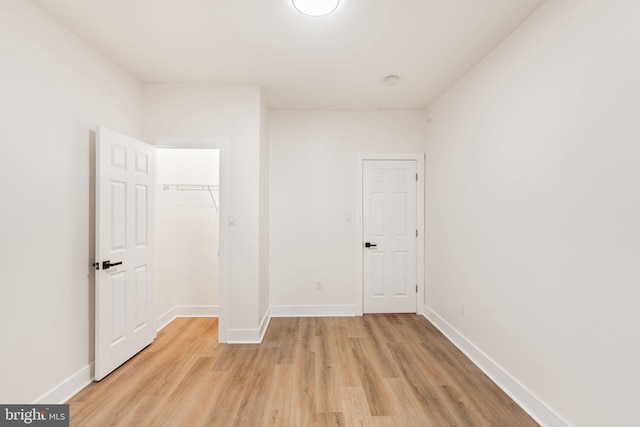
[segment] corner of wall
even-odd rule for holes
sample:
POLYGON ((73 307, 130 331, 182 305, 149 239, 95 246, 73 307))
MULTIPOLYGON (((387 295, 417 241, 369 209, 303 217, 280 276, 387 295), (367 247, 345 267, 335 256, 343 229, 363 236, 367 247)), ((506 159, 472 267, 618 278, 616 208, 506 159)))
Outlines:
POLYGON ((226 342, 229 344, 257 344, 261 343, 270 323, 271 317, 271 311, 269 307, 263 316, 257 329, 227 329, 227 338, 226 342))
POLYGON ((91 383, 94 377, 94 363, 91 363, 78 371, 66 379, 49 391, 35 401, 34 404, 60 404, 64 403, 91 383))

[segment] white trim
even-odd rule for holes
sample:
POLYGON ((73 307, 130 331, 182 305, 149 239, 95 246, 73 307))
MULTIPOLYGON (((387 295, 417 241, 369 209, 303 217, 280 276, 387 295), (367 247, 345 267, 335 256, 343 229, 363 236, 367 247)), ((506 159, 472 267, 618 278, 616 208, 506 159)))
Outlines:
POLYGON ((168 325, 170 323, 177 318, 176 313, 176 307, 174 307, 163 314, 156 319, 157 331, 158 332, 168 325))
POLYGON ((362 250, 363 242, 362 218, 363 214, 363 161, 368 160, 415 160, 418 179, 416 190, 416 225, 418 232, 416 251, 416 279, 418 287, 416 313, 423 314, 424 295, 425 249, 425 223, 424 219, 425 203, 425 153, 358 153, 356 157, 356 211, 355 216, 356 238, 355 244, 356 252, 356 296, 355 315, 363 315, 364 311, 363 306, 363 254, 362 250))
MULTIPOLYGON (((155 148, 174 148, 195 149, 200 148, 219 149, 219 187, 220 191, 219 210, 219 218, 227 218, 230 195, 229 177, 230 159, 229 140, 225 138, 200 138, 178 137, 162 137, 151 140, 155 148)), ((219 319, 218 326, 218 341, 226 344, 228 336, 227 334, 228 324, 226 309, 228 305, 229 273, 229 227, 221 221, 219 225, 219 262, 218 285, 218 299, 219 303, 218 314, 219 319)))
MULTIPOLYGON (((34 404, 61 404, 67 401, 83 389, 93 382, 94 378, 94 362, 84 367, 35 401, 34 404)), ((157 330, 158 332, 174 320, 181 317, 218 317, 219 306, 215 305, 208 306, 177 306, 171 309, 156 319, 156 325, 160 325, 157 330)))
POLYGON ((571 424, 554 411, 525 386, 512 376, 495 361, 431 309, 424 305, 424 316, 438 329, 501 389, 538 423, 543 426, 564 427, 570 427, 571 424))
POLYGON ((219 305, 199 305, 197 306, 176 306, 176 317, 219 317, 219 305))
POLYGON ((156 330, 158 332, 170 323, 177 318, 188 317, 219 317, 219 305, 204 305, 202 306, 176 306, 157 318, 157 324, 161 326, 156 330))
POLYGON ((257 344, 261 343, 260 330, 258 329, 228 329, 227 344, 257 344))
POLYGON ((262 319, 258 328, 256 329, 228 329, 227 344, 257 344, 261 343, 268 328, 271 318, 271 313, 270 315, 271 308, 269 308, 262 319))
POLYGON ((356 315, 356 309, 354 305, 321 305, 317 306, 307 305, 298 306, 288 305, 283 305, 281 306, 271 306, 271 313, 272 317, 351 317, 356 315))
POLYGON ((271 317, 271 307, 268 307, 266 311, 264 316, 261 322, 259 327, 260 335, 260 342, 263 342, 262 341, 270 323, 271 317))
POLYGON ((91 383, 94 377, 94 362, 75 373, 38 399, 33 404, 63 404, 91 383))

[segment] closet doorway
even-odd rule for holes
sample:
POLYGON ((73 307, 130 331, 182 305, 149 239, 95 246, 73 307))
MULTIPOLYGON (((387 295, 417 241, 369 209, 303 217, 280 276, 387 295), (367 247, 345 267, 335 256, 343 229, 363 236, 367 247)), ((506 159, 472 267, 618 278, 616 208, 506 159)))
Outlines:
POLYGON ((219 316, 219 279, 220 263, 219 259, 220 177, 220 150, 207 148, 156 148, 156 235, 155 251, 156 307, 160 328, 176 317, 196 316, 200 317, 219 316))

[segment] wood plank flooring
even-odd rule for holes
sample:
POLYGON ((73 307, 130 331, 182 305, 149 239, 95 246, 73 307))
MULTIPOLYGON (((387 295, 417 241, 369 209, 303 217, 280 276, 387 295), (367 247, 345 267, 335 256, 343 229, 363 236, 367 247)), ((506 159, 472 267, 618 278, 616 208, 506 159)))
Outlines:
POLYGON ((335 318, 273 318, 262 344, 251 345, 222 345, 217 343, 217 318, 178 318, 161 331, 154 343, 99 383, 93 383, 69 400, 71 426, 283 426, 287 427, 326 426, 499 426, 517 427, 538 426, 535 422, 494 384, 423 317, 417 315, 394 314, 335 318))

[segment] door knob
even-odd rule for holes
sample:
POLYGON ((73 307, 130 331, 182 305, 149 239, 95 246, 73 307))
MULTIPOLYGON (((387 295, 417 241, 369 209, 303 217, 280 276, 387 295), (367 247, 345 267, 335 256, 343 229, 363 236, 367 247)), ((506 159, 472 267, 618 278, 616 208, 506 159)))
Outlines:
POLYGON ((373 247, 377 247, 377 244, 373 244, 369 242, 365 242, 365 247, 368 248, 373 247))
POLYGON ((124 262, 111 263, 109 260, 102 262, 102 266, 103 270, 110 269, 108 268, 115 266, 120 265, 124 262))

